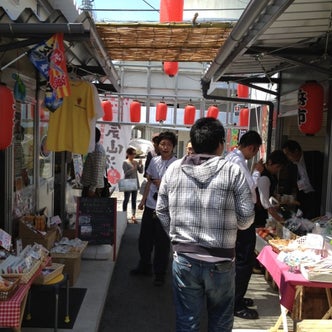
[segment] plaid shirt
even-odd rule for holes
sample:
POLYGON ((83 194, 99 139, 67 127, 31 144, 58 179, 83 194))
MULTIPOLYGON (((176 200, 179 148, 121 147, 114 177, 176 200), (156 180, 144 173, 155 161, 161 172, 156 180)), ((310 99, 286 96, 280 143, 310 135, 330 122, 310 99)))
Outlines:
POLYGON ((106 155, 104 147, 99 143, 97 143, 94 151, 88 154, 85 161, 83 169, 81 182, 84 187, 89 187, 89 191, 94 191, 98 188, 104 188, 104 177, 106 174, 106 155))
POLYGON ((157 215, 166 231, 170 235, 172 243, 194 245, 205 248, 216 249, 235 249, 237 229, 247 229, 254 222, 254 205, 252 201, 250 188, 239 166, 217 156, 192 155, 176 161, 170 166, 164 175, 160 186, 156 209, 157 215))

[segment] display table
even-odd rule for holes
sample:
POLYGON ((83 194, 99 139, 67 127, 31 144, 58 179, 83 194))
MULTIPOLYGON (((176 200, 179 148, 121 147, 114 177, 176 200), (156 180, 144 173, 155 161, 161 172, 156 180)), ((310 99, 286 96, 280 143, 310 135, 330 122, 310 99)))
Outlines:
POLYGON ((307 281, 302 275, 300 271, 295 273, 289 271, 289 266, 277 259, 277 254, 273 251, 271 246, 264 246, 256 259, 264 266, 275 282, 279 289, 281 310, 281 315, 277 323, 270 331, 277 331, 279 326, 283 321, 284 331, 288 331, 286 317, 288 311, 293 311, 295 300, 297 305, 296 307, 297 315, 296 320, 301 320, 303 287, 312 287, 325 289, 329 307, 329 309, 321 319, 327 319, 332 317, 332 300, 331 293, 332 283, 318 282, 307 281))
POLYGON ((8 327, 14 329, 12 330, 17 332, 21 331, 21 325, 28 294, 30 288, 32 283, 32 280, 27 283, 19 285, 15 293, 9 300, 0 302, 0 313, 1 311, 0 320, 0 327, 8 327))

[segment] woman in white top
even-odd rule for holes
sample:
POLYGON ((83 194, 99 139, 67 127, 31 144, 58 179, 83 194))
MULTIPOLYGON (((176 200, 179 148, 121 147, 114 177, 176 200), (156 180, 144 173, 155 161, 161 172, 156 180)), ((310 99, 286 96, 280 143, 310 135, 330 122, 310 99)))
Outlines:
MULTIPOLYGON (((143 165, 141 160, 138 162, 134 159, 136 155, 136 150, 130 147, 126 151, 126 159, 123 163, 124 179, 137 179, 137 188, 139 188, 139 184, 138 173, 143 173, 143 165)), ((138 190, 133 191, 124 191, 123 211, 127 211, 127 206, 129 201, 131 195, 131 199, 132 215, 131 220, 133 223, 137 223, 136 216, 135 217, 136 211, 137 194, 138 190)))

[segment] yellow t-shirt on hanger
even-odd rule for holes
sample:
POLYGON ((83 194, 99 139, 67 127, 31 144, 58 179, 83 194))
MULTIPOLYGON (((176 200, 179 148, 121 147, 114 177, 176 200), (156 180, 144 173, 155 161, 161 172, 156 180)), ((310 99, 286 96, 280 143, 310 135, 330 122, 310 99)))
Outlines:
POLYGON ((47 139, 47 149, 51 151, 69 151, 78 154, 86 154, 88 151, 90 139, 92 123, 96 121, 96 102, 95 104, 96 95, 92 83, 81 80, 70 81, 71 91, 71 95, 63 98, 63 103, 56 111, 50 114, 49 125, 47 139))

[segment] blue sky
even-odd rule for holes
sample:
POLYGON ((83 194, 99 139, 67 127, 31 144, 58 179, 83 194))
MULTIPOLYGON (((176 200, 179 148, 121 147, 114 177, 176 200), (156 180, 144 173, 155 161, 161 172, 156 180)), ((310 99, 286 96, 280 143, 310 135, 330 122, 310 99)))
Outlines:
POLYGON ((152 10, 152 11, 135 11, 95 11, 96 21, 159 21, 159 11, 154 11, 153 12, 153 8, 159 10, 160 4, 160 0, 100 0, 94 0, 93 9, 141 9, 152 10))

